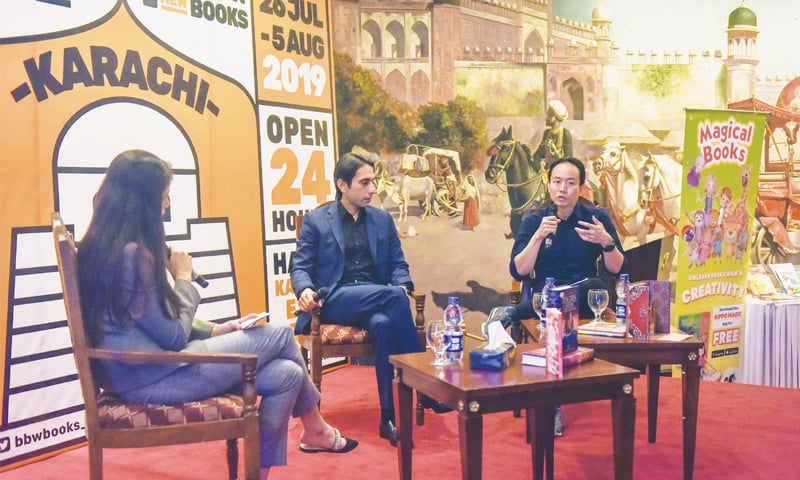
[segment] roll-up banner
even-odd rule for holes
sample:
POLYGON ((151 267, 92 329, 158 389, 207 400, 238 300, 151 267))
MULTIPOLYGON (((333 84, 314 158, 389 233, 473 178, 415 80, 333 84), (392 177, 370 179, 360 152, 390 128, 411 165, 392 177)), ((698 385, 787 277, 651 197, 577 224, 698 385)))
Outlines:
MULTIPOLYGON (((675 311, 672 318, 673 326, 702 340, 706 344, 701 354, 701 375, 704 380, 736 382, 738 376, 744 328, 750 242, 765 131, 766 113, 720 110, 687 110, 686 115, 680 229, 677 270, 675 311)), ((680 368, 673 368, 673 374, 680 375, 680 368)))
POLYGON ((2 395, 0 399, 0 471, 84 443, 82 402, 74 366, 49 222, 51 212, 58 210, 79 241, 91 217, 91 201, 112 158, 126 149, 145 149, 170 162, 175 172, 166 230, 169 243, 193 254, 195 270, 210 280, 197 315, 210 320, 225 320, 252 311, 269 310, 271 323, 293 323, 295 304, 288 271, 297 214, 333 197, 332 174, 336 145, 329 0, 26 0, 10 3, 0 18, 0 217, 0 291, 7 293, 0 305, 2 395))

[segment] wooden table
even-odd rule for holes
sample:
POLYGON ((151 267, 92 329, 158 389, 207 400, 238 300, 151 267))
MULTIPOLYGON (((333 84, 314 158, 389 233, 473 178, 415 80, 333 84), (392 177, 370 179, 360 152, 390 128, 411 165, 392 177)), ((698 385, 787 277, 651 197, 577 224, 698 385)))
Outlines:
MULTIPOLYGON (((595 349, 595 357, 619 364, 637 368, 643 366, 647 366, 647 386, 648 441, 655 444, 657 420, 661 365, 681 364, 682 372, 683 451, 684 480, 693 479, 693 471, 696 442, 697 418, 700 382, 699 350, 704 346, 700 340, 693 338, 678 342, 671 342, 652 339, 643 340, 584 335, 579 335, 579 344, 595 349)), ((538 339, 538 320, 524 320, 522 323, 523 331, 534 339, 538 339)))
MULTIPOLYGON (((556 405, 610 399, 613 435, 615 479, 620 480, 633 479, 633 456, 635 413, 633 382, 641 373, 637 370, 600 360, 591 361, 566 369, 564 377, 560 379, 546 373, 544 368, 520 365, 518 360, 508 368, 502 371, 470 370, 468 351, 463 361, 437 368, 430 365, 434 355, 430 352, 390 355, 390 361, 396 368, 395 386, 399 414, 398 435, 398 461, 401 480, 412 479, 412 391, 416 390, 453 408, 458 414, 462 479, 479 480, 482 474, 482 414, 525 408, 528 426, 535 435, 531 448, 533 463, 533 479, 540 480, 544 478, 544 467, 547 466, 547 479, 553 479, 553 451, 554 413, 556 405)), ((519 345, 517 355, 523 350, 532 348, 536 345, 519 345)))

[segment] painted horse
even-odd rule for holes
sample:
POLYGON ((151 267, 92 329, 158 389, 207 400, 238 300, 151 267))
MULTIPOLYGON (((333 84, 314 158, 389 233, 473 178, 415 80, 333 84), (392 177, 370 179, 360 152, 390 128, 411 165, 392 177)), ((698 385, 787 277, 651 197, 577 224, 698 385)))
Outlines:
POLYGON ((670 157, 665 155, 644 154, 638 163, 629 158, 626 148, 618 142, 608 142, 604 147, 603 154, 592 162, 594 172, 598 175, 601 189, 606 191, 607 206, 619 235, 636 237, 640 244, 646 243, 646 235, 658 232, 669 234, 678 234, 677 226, 680 213, 680 194, 682 178, 682 166, 670 157))
POLYGON ((537 209, 549 198, 546 186, 546 174, 544 162, 536 166, 530 147, 514 139, 511 126, 502 129, 500 134, 494 139, 487 152, 490 157, 489 164, 485 172, 485 178, 488 183, 500 186, 500 179, 505 171, 505 184, 511 208, 511 217, 510 221, 511 235, 507 238, 514 238, 520 226, 524 212, 537 209))

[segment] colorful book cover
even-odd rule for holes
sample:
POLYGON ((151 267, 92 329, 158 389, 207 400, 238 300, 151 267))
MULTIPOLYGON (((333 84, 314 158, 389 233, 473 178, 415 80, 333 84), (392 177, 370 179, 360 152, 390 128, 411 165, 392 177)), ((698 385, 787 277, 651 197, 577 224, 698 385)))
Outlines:
MULTIPOLYGON (((579 347, 575 351, 563 356, 563 363, 564 367, 575 365, 594 359, 594 349, 587 347, 579 347)), ((546 347, 541 347, 533 350, 523 352, 521 356, 521 364, 541 367, 545 367, 547 359, 546 352, 546 347)))
POLYGON ((561 285, 550 289, 548 295, 547 303, 548 307, 557 309, 561 312, 562 326, 562 352, 566 354, 575 350, 578 346, 576 327, 579 319, 579 310, 578 287, 573 285, 561 285))
POLYGON ((649 280, 631 283, 629 291, 629 307, 630 327, 629 336, 633 338, 646 339, 653 333, 668 333, 670 321, 670 301, 671 289, 669 281, 649 280))
POLYGON ((563 359, 564 355, 562 342, 563 336, 563 325, 564 321, 561 310, 557 308, 547 308, 546 311, 546 366, 547 372, 559 378, 563 377, 563 359))
POLYGON ((793 264, 789 263, 778 263, 776 264, 770 264, 769 267, 772 271, 785 294, 800 296, 800 277, 797 273, 793 264))
POLYGON ((758 296, 773 295, 779 292, 778 291, 773 280, 773 276, 767 267, 762 264, 754 264, 749 266, 748 277, 748 290, 751 295, 758 296))

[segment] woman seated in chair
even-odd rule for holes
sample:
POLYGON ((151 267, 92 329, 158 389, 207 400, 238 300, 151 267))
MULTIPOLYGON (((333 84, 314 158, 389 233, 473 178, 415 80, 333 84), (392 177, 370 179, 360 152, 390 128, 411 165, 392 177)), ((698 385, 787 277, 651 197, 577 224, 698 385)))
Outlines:
MULTIPOLYGON (((311 381, 290 327, 269 325, 243 329, 242 322, 252 315, 218 324, 193 318, 201 297, 192 285, 192 259, 187 253, 169 249, 166 245, 163 216, 168 207, 172 171, 168 163, 145 151, 132 150, 121 153, 113 160, 95 197, 93 217, 77 251, 82 308, 91 344, 96 347, 120 350, 160 351, 198 351, 214 353, 248 353, 258 355, 256 387, 261 399, 259 409, 261 478, 266 480, 271 466, 286 465, 289 416, 299 417, 304 428, 299 449, 306 452, 348 452, 358 443, 343 436, 323 419, 318 408, 320 394, 311 381), (167 270, 175 281, 170 282, 167 270)), ((130 402, 172 404, 194 401, 240 389, 241 369, 236 365, 214 364, 139 365, 106 360, 98 371, 103 389, 130 402)))

